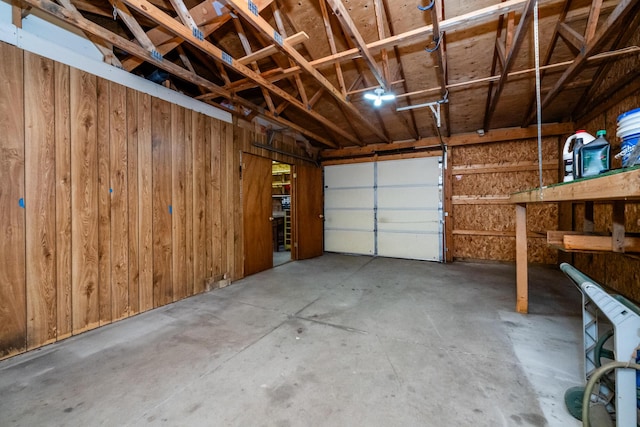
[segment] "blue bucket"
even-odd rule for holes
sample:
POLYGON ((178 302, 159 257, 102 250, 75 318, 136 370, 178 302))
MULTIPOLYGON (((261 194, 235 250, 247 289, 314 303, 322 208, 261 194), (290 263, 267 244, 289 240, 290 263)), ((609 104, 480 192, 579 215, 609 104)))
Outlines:
POLYGON ((640 163, 640 152, 633 153, 640 139, 640 108, 631 110, 619 116, 617 120, 618 126, 617 136, 622 139, 620 156, 622 157, 622 166, 625 167, 632 166, 640 163))

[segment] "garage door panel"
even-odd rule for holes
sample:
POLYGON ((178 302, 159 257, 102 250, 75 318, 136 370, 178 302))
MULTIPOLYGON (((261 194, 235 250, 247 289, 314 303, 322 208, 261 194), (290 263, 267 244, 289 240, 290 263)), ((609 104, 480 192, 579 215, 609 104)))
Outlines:
POLYGON ((345 165, 325 167, 325 250, 334 252, 351 253, 436 261, 442 259, 441 194, 441 170, 438 157, 431 157, 345 165))
POLYGON ((440 170, 437 156, 429 158, 422 158, 401 160, 383 161, 379 162, 377 166, 377 179, 378 185, 408 185, 420 183, 426 183, 430 184, 439 182, 440 170))
POLYGON ((349 187, 372 187, 374 172, 374 167, 373 163, 359 163, 361 164, 343 165, 339 165, 329 166, 325 168, 325 188, 329 189, 349 187))
POLYGON ((327 209, 338 208, 362 208, 373 209, 374 203, 374 193, 373 188, 359 188, 355 189, 325 190, 325 206, 327 209))
POLYGON ((374 255, 374 236, 373 232, 357 231, 345 231, 325 230, 325 250, 331 252, 348 253, 368 255, 374 255))
POLYGON ((431 187, 408 187, 386 188, 378 188, 378 208, 399 208, 399 207, 412 209, 419 208, 434 208, 434 203, 437 203, 439 196, 439 190, 437 186, 431 187))
POLYGON ((334 210, 336 211, 326 210, 325 213, 325 229, 342 229, 365 230, 373 232, 374 228, 374 214, 372 210, 334 210))
POLYGON ((438 233, 430 234, 400 233, 378 232, 378 255, 388 257, 414 259, 436 261, 440 260, 440 247, 438 244, 434 245, 434 241, 438 241, 438 233))
POLYGON ((439 232, 440 223, 438 210, 418 210, 408 211, 404 210, 400 211, 394 210, 378 210, 378 230, 381 232, 389 231, 422 232, 428 232, 435 233, 439 232))

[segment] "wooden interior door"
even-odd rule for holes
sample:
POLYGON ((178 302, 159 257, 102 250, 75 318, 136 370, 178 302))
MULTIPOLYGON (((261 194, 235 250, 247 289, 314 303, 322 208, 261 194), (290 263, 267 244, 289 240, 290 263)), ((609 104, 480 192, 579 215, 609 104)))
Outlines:
POLYGON ((242 152, 242 190, 244 245, 244 277, 273 267, 272 228, 271 220, 272 214, 272 202, 271 193, 272 171, 271 160, 242 152))
POLYGON ((294 259, 299 260, 316 257, 323 254, 323 230, 324 226, 323 205, 323 177, 321 168, 310 166, 294 166, 293 192, 294 226, 294 259))

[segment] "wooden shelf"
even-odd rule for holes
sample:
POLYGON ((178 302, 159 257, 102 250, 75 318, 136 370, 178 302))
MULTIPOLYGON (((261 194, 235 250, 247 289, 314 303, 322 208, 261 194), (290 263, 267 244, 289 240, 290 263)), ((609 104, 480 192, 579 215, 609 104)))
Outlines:
POLYGON ((640 200, 640 167, 619 169, 594 177, 581 179, 565 183, 554 184, 540 189, 534 189, 512 194, 509 199, 509 203, 538 203, 572 201, 570 202, 591 201, 640 200))
POLYGON ((541 188, 515 193, 509 197, 509 202, 515 204, 516 224, 516 311, 523 313, 528 312, 527 221, 527 205, 531 203, 556 203, 560 202, 577 203, 584 203, 583 231, 553 231, 547 239, 551 246, 560 250, 574 252, 607 253, 618 253, 634 257, 640 253, 640 238, 625 234, 625 203, 631 201, 640 201, 640 166, 626 169, 619 169, 594 177, 576 180, 565 183, 560 183, 541 188), (612 231, 610 235, 594 234, 594 203, 611 203, 613 207, 612 231))

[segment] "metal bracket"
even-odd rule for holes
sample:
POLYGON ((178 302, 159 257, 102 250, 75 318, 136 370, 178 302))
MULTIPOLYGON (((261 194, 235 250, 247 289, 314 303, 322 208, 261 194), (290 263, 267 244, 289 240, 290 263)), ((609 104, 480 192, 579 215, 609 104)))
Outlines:
POLYGON ((442 99, 437 101, 421 104, 410 106, 401 107, 396 109, 396 112, 404 111, 413 109, 429 107, 434 115, 438 129, 441 127, 441 118, 440 114, 441 108, 441 104, 449 103, 448 96, 448 91, 446 91, 442 99))

